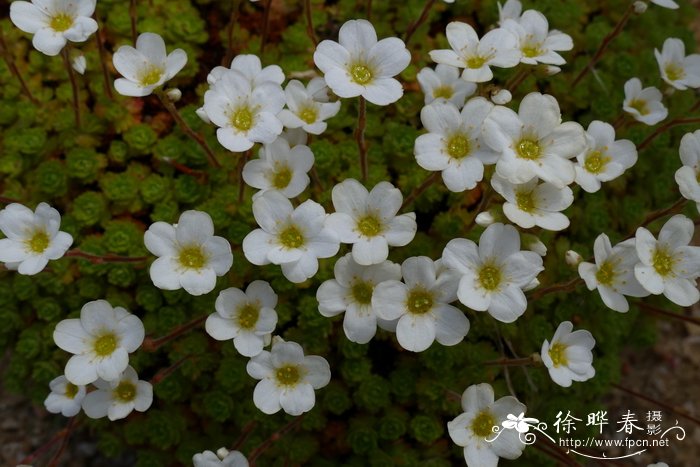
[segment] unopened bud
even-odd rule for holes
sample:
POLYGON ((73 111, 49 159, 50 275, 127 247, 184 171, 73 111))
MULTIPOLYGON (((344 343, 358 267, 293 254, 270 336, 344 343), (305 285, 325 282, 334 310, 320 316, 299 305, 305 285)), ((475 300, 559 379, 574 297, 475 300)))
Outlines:
POLYGON ((82 54, 78 54, 80 55, 77 55, 72 59, 71 64, 72 68, 77 72, 82 75, 86 70, 87 63, 86 60, 85 56, 82 54))
POLYGON ((635 1, 633 5, 634 11, 637 14, 642 14, 647 10, 647 6, 646 2, 637 0, 639 1, 635 1))
POLYGON ((565 255, 565 259, 567 264, 572 267, 577 267, 583 260, 582 256, 576 252, 572 250, 568 250, 565 255))
POLYGON ((489 211, 485 211, 478 214, 475 219, 476 224, 483 227, 487 227, 492 224, 496 221, 495 216, 489 211))
POLYGON ((180 100, 182 96, 182 92, 177 88, 171 88, 166 91, 166 95, 171 102, 176 102, 180 100))
POLYGON ((211 121, 208 116, 204 108, 200 106, 195 112, 199 118, 203 121, 208 124, 211 124, 211 121))
POLYGON ((500 105, 506 105, 512 100, 512 96, 511 92, 506 89, 502 89, 491 93, 491 99, 495 104, 500 105))
POLYGON ((229 450, 224 447, 220 447, 216 452, 217 457, 221 460, 223 461, 229 454, 229 450))
POLYGON ((536 278, 534 279, 522 289, 525 292, 529 291, 534 289, 540 285, 540 281, 536 278))
POLYGON ((534 252, 543 257, 547 254, 547 247, 535 236, 531 234, 522 234, 522 241, 525 248, 529 250, 534 252))

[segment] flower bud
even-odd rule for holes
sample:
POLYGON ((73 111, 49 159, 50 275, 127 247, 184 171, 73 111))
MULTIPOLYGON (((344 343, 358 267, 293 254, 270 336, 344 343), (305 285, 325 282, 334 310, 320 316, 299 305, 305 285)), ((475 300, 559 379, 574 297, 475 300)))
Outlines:
POLYGON ((572 267, 577 267, 579 263, 581 263, 583 260, 582 256, 573 250, 568 250, 565 255, 565 259, 567 264, 572 267))
POLYGON ((527 249, 536 253, 543 257, 547 254, 547 247, 535 236, 531 234, 522 234, 522 240, 523 246, 527 249))
POLYGON ((526 292, 534 289, 540 285, 540 281, 536 278, 534 279, 522 289, 524 293, 525 292, 526 292))
POLYGON ((199 118, 203 121, 208 124, 212 123, 203 107, 199 107, 195 112, 199 118))
POLYGON ((506 105, 512 100, 512 96, 511 92, 506 89, 496 90, 492 91, 491 95, 491 99, 495 104, 500 105, 506 105))
POLYGON ((633 6, 634 8, 634 12, 637 14, 642 14, 647 10, 647 6, 646 2, 637 0, 639 1, 634 2, 633 6))
POLYGON ((73 58, 71 62, 71 65, 73 69, 77 72, 82 75, 86 70, 87 63, 86 60, 85 56, 81 53, 73 58))
POLYGON ((221 460, 223 461, 229 454, 229 450, 224 447, 220 447, 216 452, 217 457, 221 460))
POLYGON ((487 227, 492 224, 496 221, 495 216, 489 211, 485 211, 478 214, 475 219, 476 224, 483 227, 487 227))
POLYGON ((182 96, 182 92, 177 88, 171 88, 166 91, 166 95, 171 102, 176 102, 180 100, 182 96))

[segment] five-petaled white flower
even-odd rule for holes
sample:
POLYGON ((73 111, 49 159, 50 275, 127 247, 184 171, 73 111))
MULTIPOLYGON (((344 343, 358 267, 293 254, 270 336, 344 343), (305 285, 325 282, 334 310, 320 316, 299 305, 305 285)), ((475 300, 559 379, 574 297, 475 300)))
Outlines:
POLYGON ((590 123, 586 132, 588 143, 587 149, 577 156, 577 163, 574 168, 576 172, 576 181, 585 191, 590 193, 598 191, 601 187, 601 182, 607 182, 620 176, 637 162, 637 150, 635 144, 629 140, 615 140, 615 130, 613 126, 604 122, 595 120, 590 123))
POLYGON ((494 106, 483 97, 476 97, 469 100, 460 112, 451 102, 435 102, 423 108, 421 112, 421 121, 429 133, 420 136, 416 139, 414 153, 418 164, 426 170, 441 171, 444 183, 450 191, 459 192, 474 188, 483 177, 484 165, 496 163, 499 154, 481 142, 481 131, 483 123, 494 106))
POLYGON ((65 377, 74 385, 86 385, 100 378, 109 381, 117 379, 128 366, 128 354, 133 352, 142 344, 145 334, 144 326, 140 319, 121 307, 112 307, 106 300, 97 300, 86 303, 82 308, 79 319, 66 319, 58 323, 52 336, 57 346, 66 351, 74 354, 65 365, 65 377))
POLYGON ((242 54, 236 56, 232 61, 230 68, 218 66, 211 70, 207 77, 207 82, 211 85, 215 84, 227 71, 234 70, 245 76, 249 81, 253 88, 265 82, 269 82, 281 85, 285 79, 284 71, 277 65, 270 65, 263 68, 259 57, 253 54, 242 54))
POLYGON ((697 203, 697 207, 700 212, 700 129, 692 133, 687 133, 682 137, 679 150, 681 159, 683 166, 676 171, 675 178, 682 196, 697 203))
POLYGON ((348 179, 334 186, 332 193, 332 200, 336 212, 329 215, 328 226, 336 232, 343 243, 353 244, 352 254, 355 261, 362 265, 379 264, 388 258, 388 246, 405 246, 414 238, 417 228, 414 213, 397 215, 402 203, 403 198, 400 191, 388 182, 380 182, 369 192, 361 183, 354 179, 348 179))
POLYGON ((675 304, 682 306, 690 306, 700 300, 700 295, 696 283, 696 279, 700 274, 700 246, 688 246, 694 234, 694 223, 684 215, 680 214, 674 216, 666 222, 659 233, 658 240, 644 227, 638 227, 636 234, 636 247, 640 262, 635 267, 635 276, 642 286, 651 293, 657 295, 662 293, 675 304))
POLYGON ((496 165, 496 173, 514 183, 525 183, 535 176, 560 188, 572 183, 575 178, 575 170, 570 159, 576 156, 586 148, 585 133, 581 125, 575 122, 561 122, 561 114, 558 102, 553 96, 534 92, 525 96, 521 101, 518 113, 506 107, 496 106, 484 123, 482 134, 482 140, 502 155, 496 165))
POLYGON ((277 296, 269 284, 265 281, 257 280, 250 283, 245 292, 236 288, 229 288, 220 292, 215 303, 216 312, 211 314, 207 319, 205 325, 206 332, 216 340, 227 340, 232 339, 235 347, 241 355, 248 357, 258 355, 269 341, 271 334, 274 330, 277 323, 277 315, 274 309, 277 304, 277 296))
POLYGON ((307 200, 295 209, 289 200, 276 191, 267 191, 253 201, 253 214, 260 228, 251 232, 244 238, 242 247, 246 258, 254 265, 276 264, 281 265, 284 276, 292 282, 299 283, 314 276, 318 270, 318 258, 330 258, 338 252, 340 243, 336 232, 326 226, 326 213, 321 205, 311 200, 307 200))
POLYGON ((573 325, 569 320, 559 324, 550 344, 548 340, 543 341, 541 352, 541 357, 544 364, 547 368, 553 381, 559 385, 565 387, 570 387, 573 381, 585 381, 594 377, 596 371, 592 365, 593 356, 592 350, 595 345, 595 340, 589 331, 579 330, 572 332, 573 325))
POLYGON ((654 51, 661 75, 662 79, 675 88, 681 90, 700 87, 700 54, 685 55, 685 46, 682 40, 675 38, 667 38, 660 53, 656 48, 654 51))
POLYGON ((94 382, 97 390, 91 392, 83 399, 82 408, 87 416, 95 419, 107 416, 112 421, 125 418, 134 410, 144 412, 151 406, 153 399, 153 387, 148 381, 139 380, 136 371, 129 365, 117 378, 111 381, 99 379, 94 382))
POLYGON ((427 105, 435 101, 445 101, 450 102, 459 108, 463 107, 465 103, 465 99, 476 91, 477 85, 474 83, 468 82, 461 79, 459 69, 453 66, 444 64, 438 64, 434 70, 428 67, 424 67, 417 75, 417 79, 424 94, 424 103, 427 105))
POLYGON ((325 131, 327 127, 325 120, 334 116, 340 111, 341 101, 329 102, 328 95, 328 88, 323 78, 313 78, 306 88, 299 80, 291 80, 287 85, 285 92, 287 108, 279 112, 278 116, 286 128, 301 128, 310 134, 319 135, 325 131))
POLYGON ((352 254, 348 253, 337 261, 334 267, 335 278, 324 282, 319 287, 316 294, 319 305, 319 311, 323 316, 332 317, 344 312, 343 328, 348 340, 361 344, 367 344, 375 335, 379 319, 372 304, 372 298, 377 285, 389 280, 397 281, 401 279, 401 267, 390 261, 384 261, 377 264, 366 266, 357 264, 352 258, 352 254))
POLYGON ((302 347, 294 342, 288 342, 276 337, 272 345, 271 351, 263 351, 258 355, 250 359, 247 365, 247 372, 251 377, 260 380, 254 389, 253 398, 254 404, 263 412, 267 414, 274 414, 281 409, 291 415, 299 415, 312 409, 315 404, 315 389, 320 389, 329 383, 331 375, 329 363, 321 356, 305 356, 302 347))
POLYGON ((57 210, 43 202, 38 204, 34 212, 19 203, 12 203, 0 211, 0 230, 8 238, 0 239, 0 261, 4 262, 8 268, 17 270, 20 274, 33 275, 43 270, 49 260, 61 259, 73 242, 72 236, 65 232, 59 231, 61 221, 61 217, 57 210))
POLYGON ((649 87, 642 89, 642 82, 636 77, 627 81, 624 86, 625 96, 623 104, 623 110, 632 115, 634 119, 648 125, 653 125, 665 119, 668 115, 668 109, 662 104, 662 93, 655 87, 649 87))
POLYGON ((64 416, 68 417, 72 417, 76 415, 80 412, 82 402, 86 394, 86 387, 82 385, 76 385, 68 381, 64 374, 50 381, 49 385, 51 390, 44 402, 46 409, 51 413, 57 414, 60 413, 64 416))
POLYGON ((519 457, 526 446, 519 438, 518 430, 505 429, 496 434, 493 427, 500 427, 504 421, 509 420, 508 415, 524 414, 526 406, 510 395, 495 401, 493 388, 487 383, 469 386, 462 395, 461 404, 464 412, 447 424, 450 437, 458 445, 464 448, 464 456, 468 467, 496 467, 500 457, 508 459, 515 459, 519 457))
POLYGON ((177 224, 172 225, 161 221, 152 224, 144 235, 145 247, 158 258, 150 266, 150 276, 155 286, 165 290, 175 290, 183 288, 192 295, 201 295, 211 292, 216 284, 216 277, 226 274, 232 266, 233 256, 229 242, 222 237, 214 236, 214 226, 210 215, 200 211, 188 210, 181 214, 177 224))
POLYGON ((491 180, 492 185, 496 191, 504 197, 506 201, 503 206, 503 212, 508 219, 523 228, 530 228, 537 226, 547 230, 558 231, 565 229, 569 226, 570 222, 567 216, 561 212, 573 204, 574 199, 572 190, 568 187, 559 188, 549 183, 538 183, 537 177, 533 177, 530 181, 520 184, 513 184, 495 173, 491 180))
POLYGON ((500 2, 497 3, 498 7, 499 15, 499 25, 503 25, 506 20, 511 20, 518 21, 522 13, 522 3, 518 0, 507 0, 503 6, 500 2))
POLYGON ((372 297, 372 305, 378 316, 386 320, 398 320, 396 330, 397 340, 402 347, 413 352, 420 352, 429 348, 435 340, 446 346, 455 345, 462 341, 467 334, 470 326, 469 321, 463 312, 449 303, 456 299, 456 292, 459 278, 450 272, 439 274, 437 264, 427 257, 412 257, 405 260, 401 267, 404 282, 388 280, 378 284, 372 297))
POLYGON ((635 278, 634 269, 639 260, 636 252, 635 239, 629 239, 612 247, 609 238, 604 234, 599 234, 594 243, 594 251, 595 263, 581 262, 578 266, 579 275, 583 278, 589 290, 597 289, 605 305, 618 312, 626 312, 630 309, 625 296, 644 297, 649 294, 635 278))
POLYGON ((515 34, 519 42, 519 48, 522 54, 521 62, 526 64, 535 65, 539 63, 555 65, 562 65, 567 61, 556 52, 561 51, 570 51, 573 47, 573 42, 570 36, 558 30, 549 30, 549 25, 546 17, 537 10, 526 10, 518 20, 507 20, 501 25, 515 34))
POLYGON ((274 190, 289 198, 293 198, 301 194, 309 184, 310 180, 307 174, 314 164, 314 156, 307 145, 297 145, 291 148, 289 142, 281 136, 274 141, 264 145, 259 151, 259 159, 252 160, 246 163, 243 169, 243 179, 248 185, 262 190, 255 195, 255 198, 267 190, 274 190))
POLYGON ((368 101, 377 105, 387 105, 397 101, 403 94, 402 84, 394 78, 410 64, 411 56, 402 40, 394 37, 377 40, 376 31, 371 23, 363 19, 347 21, 339 30, 339 42, 325 40, 319 43, 314 54, 314 62, 319 69, 324 72, 325 81, 335 94, 343 98, 362 96, 368 101))
POLYGON ((454 239, 449 242, 443 252, 442 259, 445 266, 461 275, 458 292, 459 301, 468 307, 478 311, 487 311, 497 320, 507 323, 513 322, 526 311, 527 303, 523 290, 528 287, 544 268, 541 256, 531 251, 520 251, 520 238, 518 232, 513 226, 496 223, 486 228, 480 238, 478 246, 473 241, 465 239, 454 239))
POLYGON ((116 69, 123 77, 115 80, 114 84, 116 91, 125 96, 141 97, 149 95, 156 89, 175 76, 187 63, 187 55, 183 49, 176 49, 167 55, 165 44, 160 35, 153 33, 143 33, 138 36, 136 43, 136 48, 126 45, 122 46, 114 53, 113 62, 116 69))
POLYGON ((35 48, 46 55, 53 56, 58 55, 68 41, 75 42, 85 42, 98 28, 98 24, 92 17, 96 4, 96 0, 75 0, 71 1, 59 0, 32 0, 31 2, 23 1, 15 1, 10 3, 10 19, 21 30, 34 35, 32 42, 35 48))
POLYGON ((518 39, 512 32, 503 28, 494 29, 488 32, 480 39, 475 31, 469 24, 453 21, 447 25, 446 30, 447 39, 452 49, 443 49, 430 51, 430 57, 434 62, 447 64, 464 69, 461 76, 464 80, 477 83, 489 81, 494 77, 490 66, 506 68, 514 67, 520 62, 521 53, 517 47, 518 39))
POLYGON ((209 450, 194 455, 192 459, 194 467, 249 467, 249 463, 245 456, 240 451, 229 451, 225 448, 221 448, 215 453, 209 450))

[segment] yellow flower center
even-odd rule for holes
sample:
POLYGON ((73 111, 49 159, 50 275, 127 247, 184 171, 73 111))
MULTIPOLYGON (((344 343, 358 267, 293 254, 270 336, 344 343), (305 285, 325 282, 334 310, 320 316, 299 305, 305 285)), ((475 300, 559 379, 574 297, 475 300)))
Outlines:
POLYGON ((595 276, 598 283, 607 286, 612 286, 616 275, 616 273, 612 263, 609 261, 605 261, 599 268, 595 276))
POLYGON ((369 237, 373 237, 379 235, 382 231, 382 225, 380 221, 376 216, 372 215, 367 215, 359 220, 357 223, 357 230, 363 235, 369 237))
POLYGON ((231 125, 236 129, 240 131, 247 131, 251 129, 253 125, 253 115, 251 111, 248 107, 243 107, 236 110, 231 116, 231 125))
POLYGON ((489 291, 497 290, 500 285, 502 281, 502 274, 500 268, 492 264, 486 264, 481 267, 478 273, 478 280, 481 287, 489 291))
POLYGON ((372 72, 366 65, 360 64, 354 64, 350 69, 350 74, 353 81, 358 84, 363 85, 367 84, 372 80, 373 76, 372 72))
POLYGON ((552 344, 549 349, 548 353, 553 363, 553 367, 565 366, 569 363, 566 357, 566 352, 567 346, 561 343, 557 342, 552 344))
POLYGON ((496 426, 496 421, 494 417, 488 409, 487 409, 480 412, 473 420, 471 424, 471 430, 477 437, 485 438, 492 434, 493 434, 493 427, 496 426))
POLYGON ((305 107, 298 114, 299 118, 308 124, 311 124, 317 121, 318 115, 318 111, 313 107, 305 107))
POLYGON ((75 384, 68 382, 66 385, 64 394, 67 398, 72 399, 74 399, 78 392, 78 388, 75 384))
POLYGON ((467 67, 473 69, 478 69, 482 67, 488 59, 485 57, 478 56, 474 56, 469 58, 468 58, 465 63, 466 63, 467 67))
POLYGON ((630 102, 628 106, 636 110, 641 116, 648 115, 650 112, 647 103, 647 101, 639 99, 635 99, 630 102))
POLYGON ((536 57, 542 54, 541 50, 538 45, 527 45, 521 48, 522 53, 525 57, 530 58, 536 57))
POLYGON ((298 366, 290 365, 286 365, 276 370, 275 374, 277 381, 279 385, 288 386, 292 386, 298 383, 301 378, 301 375, 298 366))
POLYGON ((358 303, 363 305, 367 305, 371 303, 373 292, 373 286, 371 283, 359 280, 352 285, 351 290, 352 298, 358 303))
POLYGON ((518 157, 529 160, 538 160, 541 154, 541 150, 538 142, 531 139, 522 139, 516 146, 516 152, 518 157))
POLYGON ((304 245, 304 237, 300 230, 293 225, 288 227, 279 234, 279 240, 282 245, 283 246, 288 249, 295 249, 300 247, 304 245))
POLYGON ((606 157, 601 151, 592 151, 586 156, 584 164, 584 168, 589 172, 594 174, 598 174, 602 172, 605 168, 607 164, 611 159, 610 157, 606 157))
POLYGON ((42 230, 38 230, 34 232, 31 238, 25 241, 26 248, 33 253, 39 254, 44 252, 48 247, 50 242, 50 238, 46 232, 42 230))
POLYGON ((254 328, 258 321, 260 312, 260 307, 249 303, 247 303, 239 309, 237 319, 237 324, 241 329, 250 330, 254 328))
POLYGON ((57 32, 63 32, 71 28, 74 24, 74 20, 72 16, 66 13, 59 13, 52 17, 49 24, 50 28, 57 32))
POLYGON ((292 177, 292 173, 289 167, 285 165, 276 167, 272 177, 272 184, 274 188, 280 190, 286 188, 290 182, 292 177))
POLYGON ((123 403, 131 402, 135 399, 136 395, 136 386, 132 383, 128 381, 121 381, 118 385, 113 391, 114 398, 123 403))
POLYGON ((108 333, 99 337, 94 341, 93 345, 93 349, 95 353, 100 357, 105 357, 110 355, 114 352, 117 347, 117 340, 116 336, 112 333, 108 333))
POLYGON ((200 246, 189 246, 181 249, 179 253, 178 260, 181 266, 185 268, 192 269, 201 269, 206 264, 207 260, 205 255, 200 246))
POLYGON ((536 204, 533 193, 532 191, 519 191, 515 193, 516 199, 516 204, 518 208, 522 211, 529 213, 533 212, 536 208, 536 204))
POLYGON ((435 98, 440 98, 449 99, 453 96, 454 92, 452 87, 450 86, 440 86, 434 90, 433 94, 435 98))
POLYGON ((674 63, 666 65, 665 70, 667 77, 670 81, 676 81, 685 77, 685 70, 681 67, 674 63))
POLYGON ((139 80, 143 86, 151 86, 157 84, 160 80, 164 71, 159 67, 151 65, 146 68, 140 75, 139 80))
POLYGON ((652 264, 657 273, 662 276, 668 276, 672 274, 676 260, 665 248, 658 247, 654 253, 652 259, 652 264))
POLYGON ((470 140, 463 135, 459 134, 453 136, 448 140, 447 145, 447 151, 449 155, 453 158, 457 159, 461 159, 469 155, 471 149, 470 140))
POLYGON ((429 312, 433 306, 433 294, 427 290, 421 289, 414 289, 409 292, 406 303, 406 307, 410 313, 420 315, 429 312))

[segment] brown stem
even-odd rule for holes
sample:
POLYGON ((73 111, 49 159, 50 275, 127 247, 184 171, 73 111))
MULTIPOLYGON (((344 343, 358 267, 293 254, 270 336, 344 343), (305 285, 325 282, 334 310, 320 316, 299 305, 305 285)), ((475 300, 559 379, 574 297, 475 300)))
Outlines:
POLYGON ((55 444, 64 438, 69 436, 72 430, 73 430, 78 426, 80 422, 75 421, 76 417, 72 417, 69 421, 67 426, 59 431, 45 443, 32 453, 21 460, 18 464, 31 465, 55 444))
MULTIPOLYGON (((109 69, 107 64, 106 53, 104 45, 105 40, 103 34, 103 28, 99 27, 95 35, 95 37, 98 49, 102 72, 104 81, 104 85, 105 91, 109 99, 113 99, 113 95, 109 69)), ((97 23, 98 19, 96 13, 94 13, 93 18, 97 23)))
POLYGON ((527 366, 532 365, 536 362, 530 356, 525 358, 501 358, 501 359, 484 362, 483 364, 489 366, 502 366, 506 367, 511 366, 527 366))
POLYGON ((68 73, 73 95, 73 103, 75 118, 76 127, 80 130, 81 124, 81 118, 79 96, 78 86, 74 71, 71 65, 70 60, 68 54, 68 47, 64 47, 61 53, 64 63, 68 73))
POLYGON ((635 302, 638 307, 645 311, 651 312, 660 315, 665 316, 693 324, 700 327, 700 319, 695 318, 672 312, 647 304, 641 301, 635 302))
POLYGON ((314 46, 318 45, 318 41, 313 25, 312 15, 311 0, 304 0, 304 8, 306 20, 306 28, 307 34, 310 39, 314 45, 314 46))
POLYGON ((318 188, 318 191, 322 193, 324 191, 325 191, 324 185, 319 175, 315 165, 313 165, 310 171, 311 177, 315 184, 318 188))
POLYGON ((256 466, 256 459, 276 441, 290 431, 294 430, 299 425, 305 416, 302 414, 283 427, 279 430, 275 432, 249 455, 248 460, 251 467, 256 466))
POLYGON ((238 198, 238 204, 242 203, 245 191, 245 182, 243 177, 243 173, 246 162, 251 158, 252 149, 248 149, 245 153, 241 155, 238 166, 238 181, 239 185, 238 198))
POLYGON ((12 203, 21 203, 21 201, 16 199, 3 196, 0 196, 0 202, 3 203, 9 204, 12 203))
POLYGON ((613 127, 616 131, 620 129, 624 123, 626 119, 626 114, 623 112, 621 112, 616 119, 612 124, 613 127))
POLYGON ((413 189, 411 193, 407 196, 401 206, 401 210, 407 206, 415 200, 419 196, 423 193, 439 179, 441 172, 432 172, 420 185, 413 189))
POLYGON ((229 67, 233 59, 235 54, 234 49, 234 35, 235 27, 237 23, 240 12, 240 4, 241 0, 233 0, 229 26, 227 29, 227 51, 223 60, 223 65, 229 67))
POLYGON ((232 446, 230 450, 236 450, 242 446, 253 431, 256 426, 257 426, 257 422, 253 420, 249 422, 245 425, 241 431, 241 435, 239 437, 232 446))
POLYGON ((194 355, 186 355, 186 356, 177 361, 169 367, 159 371, 151 380, 151 384, 155 385, 159 383, 164 379, 175 371, 181 366, 189 359, 194 355))
POLYGON ((532 72, 534 68, 530 67, 526 68, 522 68, 508 81, 506 83, 504 87, 507 90, 512 93, 527 77, 532 72))
POLYGON ((693 422, 698 425, 700 425, 700 419, 697 418, 678 408, 644 395, 638 392, 615 383, 611 386, 617 389, 632 396, 648 402, 672 412, 683 418, 685 418, 693 422))
POLYGON ((614 38, 619 35, 634 11, 634 3, 632 1, 627 9, 613 30, 605 37, 594 55, 583 69, 581 70, 572 83, 571 88, 575 87, 586 74, 593 69, 595 65, 601 58, 607 48, 614 38))
POLYGON ((534 291, 529 298, 529 301, 533 301, 538 299, 550 293, 570 291, 574 289, 585 282, 580 277, 576 277, 566 282, 558 283, 545 288, 534 291))
POLYGON ((59 465, 58 463, 67 445, 71 435, 77 423, 76 424, 77 417, 71 417, 66 428, 66 432, 63 438, 59 449, 49 462, 47 467, 55 467, 59 465))
POLYGON ((469 232, 476 224, 476 219, 479 214, 487 208, 493 194, 493 189, 489 183, 487 183, 482 195, 480 202, 475 211, 475 213, 470 222, 465 229, 465 234, 469 232))
POLYGON ((135 47, 137 38, 137 13, 136 0, 130 0, 129 13, 131 24, 131 30, 132 40, 135 47))
POLYGON ((260 55, 264 54, 264 50, 268 39, 269 26, 270 14, 272 0, 266 0, 264 8, 263 18, 263 22, 261 38, 260 51, 260 55))
POLYGON ((372 0, 366 0, 366 16, 368 21, 371 21, 372 9, 372 0))
POLYGON ((638 145, 637 148, 638 152, 640 152, 652 143, 654 139, 660 135, 667 130, 673 127, 687 124, 700 123, 700 117, 693 117, 689 118, 678 118, 674 119, 659 127, 638 145))
POLYGON ((176 328, 168 334, 162 337, 155 339, 148 337, 145 338, 142 345, 143 350, 147 352, 154 352, 162 346, 172 340, 198 326, 207 319, 208 315, 204 315, 176 328))
POLYGON ((211 165, 216 168, 222 168, 214 153, 205 140, 202 135, 195 132, 184 120, 174 105, 161 89, 159 89, 154 92, 163 105, 180 127, 184 133, 185 133, 191 138, 204 150, 211 165))
POLYGON ((361 174, 363 183, 367 183, 368 175, 367 144, 365 139, 366 117, 366 101, 364 97, 360 96, 359 99, 358 122, 358 126, 355 132, 355 136, 357 141, 359 151, 361 174))
POLYGON ((653 222, 658 219, 666 216, 685 206, 688 200, 682 197, 672 205, 666 208, 655 211, 647 215, 644 221, 636 228, 625 237, 625 240, 629 239, 635 236, 636 232, 639 227, 645 227, 653 222))
POLYGON ((29 89, 21 74, 16 65, 5 42, 4 35, 1 27, 0 29, 0 52, 2 55, 11 72, 19 82, 23 92, 30 100, 33 104, 38 104, 38 102, 29 89))
POLYGON ((68 257, 75 257, 85 259, 94 264, 113 263, 134 263, 146 261, 149 258, 145 256, 137 257, 130 257, 108 254, 102 256, 84 252, 78 249, 71 249, 63 256, 68 257))
POLYGON ((414 22, 410 24, 405 35, 404 40, 405 44, 407 45, 415 32, 427 19, 429 16, 430 11, 432 7, 436 0, 427 0, 421 13, 418 19, 414 22))

